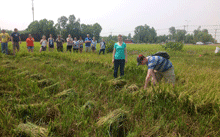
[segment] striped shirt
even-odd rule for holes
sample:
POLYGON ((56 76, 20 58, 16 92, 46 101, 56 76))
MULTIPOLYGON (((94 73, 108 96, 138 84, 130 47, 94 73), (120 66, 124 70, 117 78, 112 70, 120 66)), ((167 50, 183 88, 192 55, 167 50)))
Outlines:
POLYGON ((164 72, 166 71, 173 66, 171 62, 167 59, 160 56, 148 56, 148 64, 145 64, 149 67, 147 68, 150 69, 156 70, 160 72, 164 72))

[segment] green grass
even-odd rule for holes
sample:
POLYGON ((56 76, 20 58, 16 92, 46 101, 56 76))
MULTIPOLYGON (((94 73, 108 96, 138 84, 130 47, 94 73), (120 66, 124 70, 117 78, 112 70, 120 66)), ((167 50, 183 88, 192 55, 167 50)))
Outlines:
MULTIPOLYGON (((125 132, 129 137, 144 136, 182 136, 186 137, 191 136, 220 136, 219 94, 220 92, 220 56, 214 54, 215 46, 184 45, 183 51, 167 51, 171 57, 170 59, 174 66, 176 77, 176 87, 173 89, 171 85, 162 82, 155 87, 149 86, 147 90, 143 90, 145 79, 147 72, 147 66, 136 66, 136 60, 137 54, 141 53, 145 55, 149 55, 159 51, 165 51, 158 45, 128 44, 128 62, 125 67, 125 74, 124 78, 126 85, 121 87, 113 85, 109 82, 113 79, 113 65, 111 62, 112 54, 98 55, 99 46, 97 44, 97 49, 96 53, 70 53, 66 52, 62 53, 48 51, 39 53, 40 45, 36 41, 35 46, 34 53, 28 53, 24 41, 21 45, 21 51, 15 56, 7 56, 0 53, 0 136, 18 136, 25 133, 15 130, 19 125, 26 126, 31 124, 21 125, 25 123, 31 122, 33 127, 41 127, 46 130, 47 136, 89 136, 109 136, 110 126, 112 131, 125 132), (136 85, 138 90, 132 90, 127 87, 136 85), (45 80, 48 82, 42 86, 39 81, 45 80), (104 124, 99 124, 103 119, 108 122, 104 124), (119 120, 124 122, 119 128, 120 123, 119 120), (117 111, 117 116, 113 114, 117 111), (122 114, 125 119, 121 119, 122 114), (113 118, 110 118, 111 114, 113 118)), ((12 49, 11 42, 8 49, 12 49)), ((28 130, 35 130, 28 126, 28 130)), ((63 49, 66 50, 66 44, 63 49)), ((113 134, 116 136, 117 132, 113 134)))

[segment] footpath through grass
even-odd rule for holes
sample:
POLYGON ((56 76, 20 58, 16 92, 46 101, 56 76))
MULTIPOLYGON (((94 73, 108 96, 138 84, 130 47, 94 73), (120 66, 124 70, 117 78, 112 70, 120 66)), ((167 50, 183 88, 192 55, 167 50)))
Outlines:
POLYGON ((155 87, 149 86, 147 90, 142 90, 147 72, 147 66, 136 66, 136 58, 137 54, 142 53, 146 55, 163 50, 159 45, 127 45, 128 51, 128 62, 125 68, 125 77, 121 80, 113 80, 113 65, 111 62, 112 54, 100 55, 96 53, 68 53, 48 52, 38 53, 40 47, 39 43, 35 43, 35 53, 27 53, 24 43, 21 46, 21 52, 15 56, 6 56, 0 53, 0 136, 70 136, 98 136, 127 136, 131 137, 144 136, 220 136, 220 132, 219 128, 220 124, 219 106, 220 80, 220 56, 214 54, 215 46, 185 46, 183 51, 179 52, 167 51, 170 55, 175 69, 176 79, 176 86, 174 90, 171 85, 167 85, 162 82, 155 87))

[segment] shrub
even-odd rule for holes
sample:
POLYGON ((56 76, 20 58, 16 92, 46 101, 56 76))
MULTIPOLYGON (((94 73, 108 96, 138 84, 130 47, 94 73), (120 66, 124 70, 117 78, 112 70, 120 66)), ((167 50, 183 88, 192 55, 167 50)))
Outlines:
POLYGON ((112 53, 113 51, 114 45, 116 42, 112 40, 108 41, 106 43, 106 52, 108 53, 112 53))
POLYGON ((163 49, 164 47, 165 51, 167 49, 174 50, 174 51, 178 50, 179 51, 183 49, 184 44, 180 42, 169 42, 164 45, 161 45, 163 49))

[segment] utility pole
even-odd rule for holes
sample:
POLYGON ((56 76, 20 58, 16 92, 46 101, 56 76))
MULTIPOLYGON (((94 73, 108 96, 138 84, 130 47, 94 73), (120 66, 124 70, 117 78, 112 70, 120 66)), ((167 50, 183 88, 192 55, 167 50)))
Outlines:
POLYGON ((215 29, 215 39, 214 43, 216 43, 216 37, 217 29, 215 29))
POLYGON ((34 20, 34 7, 33 0, 32 1, 32 8, 33 18, 33 22, 34 20))
POLYGON ((184 26, 184 34, 183 43, 185 43, 185 40, 184 42, 185 38, 185 24, 184 26))
POLYGON ((190 20, 185 20, 187 23, 187 33, 188 31, 188 22, 190 22, 190 20))

